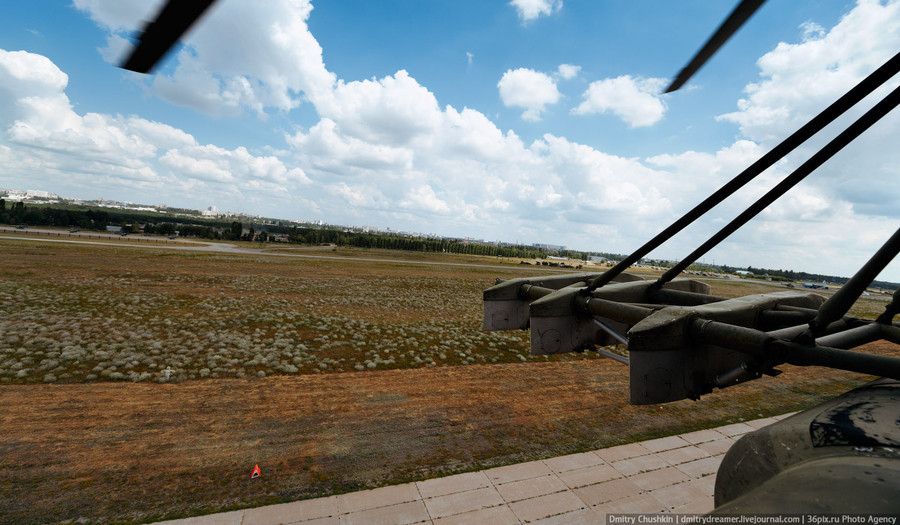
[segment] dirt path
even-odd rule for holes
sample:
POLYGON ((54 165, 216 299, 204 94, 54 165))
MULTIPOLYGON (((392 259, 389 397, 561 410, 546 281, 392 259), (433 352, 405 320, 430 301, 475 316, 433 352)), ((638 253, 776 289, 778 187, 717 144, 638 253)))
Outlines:
POLYGON ((709 395, 700 401, 641 407, 627 405, 627 368, 613 361, 514 364, 380 371, 243 380, 233 379, 191 381, 180 384, 114 383, 50 385, 5 385, 0 395, 0 523, 44 523, 83 518, 97 522, 160 519, 305 498, 573 452, 788 411, 838 393, 864 381, 857 375, 831 371, 790 369, 784 375, 709 395), (248 479, 254 463, 261 465, 262 478, 248 479))

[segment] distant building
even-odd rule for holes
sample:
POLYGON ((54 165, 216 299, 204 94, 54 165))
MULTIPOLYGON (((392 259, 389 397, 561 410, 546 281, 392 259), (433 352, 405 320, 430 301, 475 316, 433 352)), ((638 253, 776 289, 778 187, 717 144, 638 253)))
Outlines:
POLYGON ((5 199, 11 201, 22 201, 26 198, 26 194, 20 190, 9 190, 6 195, 5 199))
POLYGON ((49 193, 49 192, 41 190, 27 190, 25 193, 25 197, 28 198, 51 199, 59 199, 58 195, 49 193))
POLYGON ((219 215, 219 212, 216 206, 210 206, 205 210, 201 211, 201 215, 204 216, 215 216, 219 215))
POLYGON ((549 250, 562 251, 566 250, 566 247, 561 245, 543 244, 532 244, 533 247, 538 248, 549 250))

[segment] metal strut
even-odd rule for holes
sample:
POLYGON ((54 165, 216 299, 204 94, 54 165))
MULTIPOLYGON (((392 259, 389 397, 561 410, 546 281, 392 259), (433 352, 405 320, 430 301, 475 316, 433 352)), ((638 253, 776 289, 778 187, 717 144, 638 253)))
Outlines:
POLYGON ((846 316, 850 308, 876 276, 900 253, 900 230, 830 299, 814 293, 792 290, 729 299, 711 295, 708 283, 677 277, 684 269, 783 195, 900 104, 899 86, 717 233, 654 282, 623 272, 629 267, 796 148, 900 71, 900 52, 788 138, 628 257, 603 274, 571 274, 508 280, 484 291, 484 322, 485 330, 530 329, 532 353, 541 355, 590 349, 629 365, 631 403, 649 404, 697 398, 713 390, 780 373, 775 367, 785 363, 803 366, 823 366, 900 379, 900 358, 853 351, 855 347, 883 339, 900 345, 900 325, 892 321, 900 311, 899 290, 876 321, 846 316), (627 343, 628 358, 597 347, 627 343))

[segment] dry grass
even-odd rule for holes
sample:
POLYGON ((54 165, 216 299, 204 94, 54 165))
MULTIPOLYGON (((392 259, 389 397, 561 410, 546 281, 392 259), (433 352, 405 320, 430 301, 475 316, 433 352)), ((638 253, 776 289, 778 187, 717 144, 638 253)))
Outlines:
MULTIPOLYGON (((482 333, 480 294, 503 270, 457 267, 412 267, 399 264, 212 254, 195 254, 59 245, 6 243, 0 273, 0 380, 6 383, 79 382, 114 380, 166 382, 164 369, 172 370, 170 380, 298 374, 546 360, 529 356, 526 332, 482 333)), ((551 359, 587 359, 593 357, 576 355, 551 359)))

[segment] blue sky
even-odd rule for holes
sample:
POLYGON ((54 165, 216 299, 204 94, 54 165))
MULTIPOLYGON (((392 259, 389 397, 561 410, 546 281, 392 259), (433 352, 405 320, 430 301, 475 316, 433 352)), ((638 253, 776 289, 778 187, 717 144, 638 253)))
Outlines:
MULTIPOLYGON (((62 195, 244 212, 266 216, 509 241, 562 244, 576 249, 628 253, 748 165, 900 49, 900 3, 894 1, 770 0, 680 92, 659 94, 737 2, 608 0, 411 1, 220 0, 153 75, 138 75, 114 67, 128 50, 128 39, 161 4, 142 0, 33 0, 0 7, 0 188, 48 190, 62 195)), ((897 142, 900 120, 892 113, 780 202, 709 254, 705 261, 850 275, 900 224, 897 142)), ((671 260, 684 256, 849 122, 846 118, 653 254, 671 260)), ((894 263, 881 277, 900 282, 900 264, 894 263)), ((851 112, 857 116, 879 98, 876 94, 851 112)))

